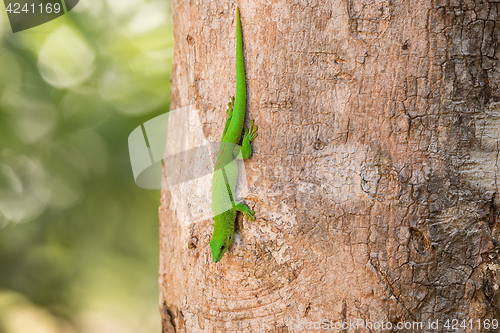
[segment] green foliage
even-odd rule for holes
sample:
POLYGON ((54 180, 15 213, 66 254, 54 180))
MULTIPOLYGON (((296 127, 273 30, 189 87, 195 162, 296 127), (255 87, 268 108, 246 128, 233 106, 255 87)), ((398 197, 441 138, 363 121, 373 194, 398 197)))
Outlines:
POLYGON ((164 1, 90 1, 82 1, 72 12, 46 24, 14 35, 9 31, 4 8, 0 7, 0 317, 0 332, 15 333, 15 317, 21 310, 31 314, 33 318, 50 318, 58 323, 53 332, 96 332, 107 332, 105 326, 125 332, 158 332, 160 322, 157 310, 158 238, 158 217, 159 191, 144 190, 135 185, 128 155, 127 138, 131 131, 142 123, 167 111, 169 106, 170 72, 173 42, 168 4, 164 1))

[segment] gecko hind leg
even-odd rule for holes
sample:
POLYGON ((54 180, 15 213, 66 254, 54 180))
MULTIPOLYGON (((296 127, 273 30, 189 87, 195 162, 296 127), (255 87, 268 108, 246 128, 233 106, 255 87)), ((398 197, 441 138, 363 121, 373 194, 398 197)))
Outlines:
POLYGON ((250 127, 245 129, 245 133, 243 137, 241 150, 243 159, 247 159, 252 156, 251 143, 254 141, 258 134, 257 132, 258 128, 258 126, 254 125, 254 120, 251 120, 250 125, 250 127))
POLYGON ((234 102, 235 98, 233 95, 230 99, 230 102, 226 105, 228 105, 228 110, 227 108, 226 112, 228 116, 225 125, 224 132, 223 130, 223 135, 225 134, 228 128, 232 118, 233 114, 234 106, 234 102))

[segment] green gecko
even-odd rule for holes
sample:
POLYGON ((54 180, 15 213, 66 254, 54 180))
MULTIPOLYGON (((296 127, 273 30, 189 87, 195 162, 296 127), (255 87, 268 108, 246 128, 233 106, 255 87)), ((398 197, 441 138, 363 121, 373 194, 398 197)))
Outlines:
POLYGON ((237 8, 236 19, 236 98, 231 98, 227 112, 228 116, 223 133, 219 150, 216 161, 212 182, 212 210, 214 214, 214 228, 210 245, 213 262, 217 263, 233 242, 234 225, 238 211, 242 212, 248 219, 255 220, 254 212, 245 205, 235 201, 232 194, 236 186, 238 174, 236 158, 248 159, 252 154, 250 143, 257 137, 257 127, 252 119, 250 127, 246 129, 241 141, 245 119, 246 99, 246 83, 239 8, 237 8), (239 145, 242 140, 241 147, 239 145))

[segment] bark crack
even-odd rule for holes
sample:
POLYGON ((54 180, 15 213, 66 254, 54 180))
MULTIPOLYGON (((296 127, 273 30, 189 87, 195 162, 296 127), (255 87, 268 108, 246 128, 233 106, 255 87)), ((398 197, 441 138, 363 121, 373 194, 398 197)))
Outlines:
POLYGON ((378 259, 375 261, 370 257, 369 261, 376 271, 382 278, 385 283, 389 288, 389 289, 395 298, 405 311, 411 318, 415 322, 419 321, 410 309, 410 308, 405 299, 403 295, 399 289, 385 271, 379 266, 378 259))

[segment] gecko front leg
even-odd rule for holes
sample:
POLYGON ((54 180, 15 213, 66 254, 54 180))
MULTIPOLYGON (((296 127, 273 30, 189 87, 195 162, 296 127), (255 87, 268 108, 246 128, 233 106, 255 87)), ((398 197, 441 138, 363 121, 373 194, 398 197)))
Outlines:
POLYGON ((235 202, 233 200, 233 205, 234 209, 243 213, 246 218, 253 221, 255 220, 255 215, 254 217, 255 212, 245 205, 241 203, 235 202))

